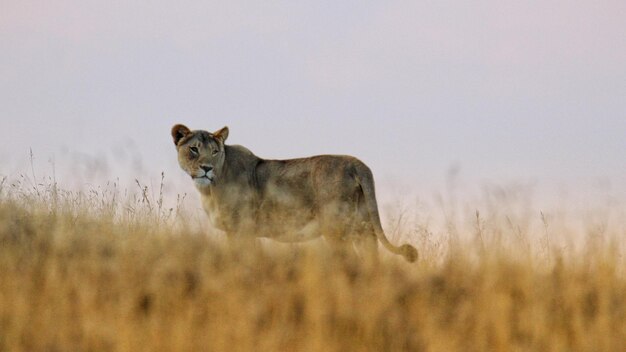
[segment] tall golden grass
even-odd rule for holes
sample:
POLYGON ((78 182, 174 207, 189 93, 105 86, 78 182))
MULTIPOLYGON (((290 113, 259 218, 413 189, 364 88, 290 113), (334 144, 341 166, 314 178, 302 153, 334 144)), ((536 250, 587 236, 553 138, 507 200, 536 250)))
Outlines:
POLYGON ((622 351, 626 350, 626 281, 622 248, 625 220, 617 230, 576 249, 569 247, 554 248, 540 241, 544 251, 533 251, 521 228, 487 220, 477 211, 474 226, 453 229, 457 234, 441 242, 427 227, 399 229, 421 250, 421 261, 412 265, 385 255, 377 266, 366 258, 336 257, 322 246, 291 246, 277 250, 274 243, 249 248, 227 245, 189 224, 183 210, 165 208, 161 192, 153 199, 142 185, 139 192, 124 195, 111 185, 86 192, 60 191, 55 184, 32 185, 4 180, 0 186, 0 351, 622 351))

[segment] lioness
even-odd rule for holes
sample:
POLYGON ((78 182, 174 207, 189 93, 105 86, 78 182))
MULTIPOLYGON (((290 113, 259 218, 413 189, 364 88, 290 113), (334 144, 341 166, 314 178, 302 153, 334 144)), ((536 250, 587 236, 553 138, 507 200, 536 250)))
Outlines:
POLYGON ((178 153, 178 160, 181 168, 190 175, 201 195, 202 205, 215 227, 224 231, 230 239, 264 237, 286 242, 298 242, 322 236, 335 248, 351 247, 352 242, 361 254, 377 256, 377 239, 391 252, 402 255, 410 263, 417 259, 417 251, 413 246, 406 244, 396 247, 388 241, 381 226, 374 189, 374 180, 370 170, 362 161, 350 156, 323 155, 291 160, 268 160, 260 158, 243 146, 224 144, 230 131, 225 127, 213 133, 202 130, 192 131, 184 125, 177 124, 170 130, 178 153))

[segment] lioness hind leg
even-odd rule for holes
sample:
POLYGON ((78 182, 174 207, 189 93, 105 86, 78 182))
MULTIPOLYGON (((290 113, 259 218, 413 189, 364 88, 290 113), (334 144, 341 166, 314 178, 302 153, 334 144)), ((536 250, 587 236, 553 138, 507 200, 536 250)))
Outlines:
POLYGON ((378 240, 373 232, 362 232, 362 233, 355 234, 359 236, 353 241, 357 251, 357 254, 361 257, 363 261, 370 262, 376 265, 379 261, 378 240))
POLYGON ((322 210, 320 216, 320 224, 321 222, 320 232, 323 237, 335 255, 344 258, 351 258, 355 257, 356 253, 349 237, 352 231, 353 221, 352 210, 348 202, 327 203, 322 210))
POLYGON ((378 244, 378 240, 371 221, 369 213, 365 205, 363 195, 360 193, 356 206, 353 223, 352 234, 358 254, 366 261, 371 261, 374 263, 378 263, 379 259, 378 244))

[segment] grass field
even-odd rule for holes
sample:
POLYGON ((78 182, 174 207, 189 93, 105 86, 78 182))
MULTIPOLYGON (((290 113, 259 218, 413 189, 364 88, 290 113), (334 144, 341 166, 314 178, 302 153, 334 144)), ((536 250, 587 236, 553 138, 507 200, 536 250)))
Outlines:
POLYGON ((385 255, 377 267, 366 259, 333 257, 324 245, 282 246, 267 243, 250 249, 230 246, 190 225, 184 210, 165 207, 157 189, 154 200, 143 187, 135 194, 99 189, 83 192, 60 191, 54 184, 29 186, 4 179, 0 187, 0 351, 448 351, 626 351, 626 278, 623 255, 626 219, 612 220, 610 226, 599 226, 591 220, 584 229, 553 225, 548 214, 535 214, 541 230, 538 236, 512 214, 469 212, 467 225, 444 226, 442 232, 431 230, 428 224, 407 224, 395 230, 395 237, 410 241, 420 249, 420 260, 413 265, 385 255), (558 245, 559 239, 570 238, 570 232, 582 233, 581 246, 558 245))

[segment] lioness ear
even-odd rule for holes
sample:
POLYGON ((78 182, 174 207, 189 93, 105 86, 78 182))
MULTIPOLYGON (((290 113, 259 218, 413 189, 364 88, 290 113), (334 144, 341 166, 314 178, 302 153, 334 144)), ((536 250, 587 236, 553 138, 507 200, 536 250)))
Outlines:
POLYGON ((177 124, 172 127, 171 134, 173 138, 174 144, 177 145, 180 140, 191 132, 187 127, 181 124, 177 124))
POLYGON ((229 130, 228 127, 223 127, 223 128, 215 132, 214 133, 214 137, 218 139, 223 143, 225 142, 229 134, 229 130))

